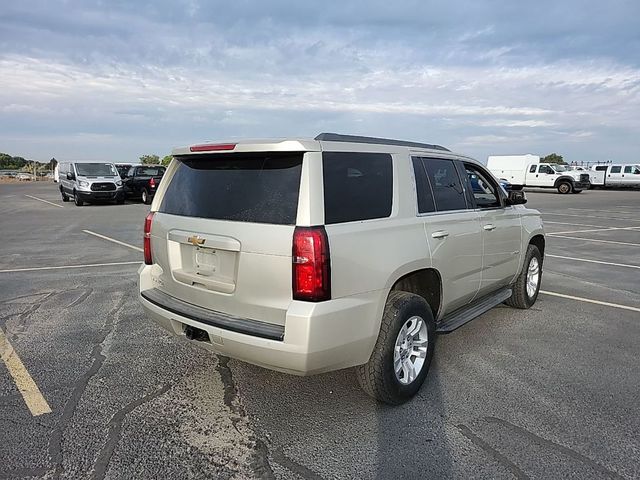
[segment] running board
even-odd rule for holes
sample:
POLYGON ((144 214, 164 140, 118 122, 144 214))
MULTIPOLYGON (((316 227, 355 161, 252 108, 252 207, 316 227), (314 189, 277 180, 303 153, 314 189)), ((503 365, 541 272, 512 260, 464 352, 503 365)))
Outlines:
POLYGON ((460 327, 510 298, 512 294, 511 288, 505 288, 483 298, 444 317, 442 321, 437 326, 436 332, 445 334, 450 333, 460 327))

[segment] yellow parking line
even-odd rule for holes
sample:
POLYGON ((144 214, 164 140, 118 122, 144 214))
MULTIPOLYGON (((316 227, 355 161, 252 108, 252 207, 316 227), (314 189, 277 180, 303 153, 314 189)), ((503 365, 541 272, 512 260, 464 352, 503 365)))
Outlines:
POLYGON ((13 379, 24 400, 32 415, 35 416, 51 413, 51 409, 31 376, 1 329, 0 330, 0 356, 13 379))

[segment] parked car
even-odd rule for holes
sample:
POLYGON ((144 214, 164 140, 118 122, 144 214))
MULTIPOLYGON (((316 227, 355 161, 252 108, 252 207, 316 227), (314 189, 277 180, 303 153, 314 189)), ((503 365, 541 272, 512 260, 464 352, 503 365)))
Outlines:
POLYGON ((529 154, 524 155, 488 156, 487 166, 494 175, 511 183, 514 189, 525 187, 556 188, 560 194, 579 193, 590 187, 589 174, 583 172, 571 170, 564 165, 540 163, 540 157, 529 154))
POLYGON ((35 179, 33 175, 28 173, 18 173, 16 177, 19 181, 32 181, 35 179))
POLYGON ((114 201, 119 204, 124 203, 124 192, 122 186, 122 181, 114 165, 110 163, 71 163, 61 162, 59 166, 59 188, 63 201, 67 203, 72 196, 76 206, 82 206, 85 202, 114 201))
POLYGON ((147 315, 169 331, 215 352, 268 368, 301 376, 356 366, 356 379, 367 393, 384 403, 399 404, 415 395, 426 378, 434 351, 436 333, 448 333, 503 302, 522 310, 533 306, 540 288, 545 241, 540 213, 524 207, 525 195, 523 191, 505 191, 481 163, 437 145, 334 134, 320 134, 316 138, 203 144, 173 150, 174 157, 144 223, 144 265, 139 271, 140 300, 147 315))
POLYGON ((123 178, 123 186, 126 197, 140 198, 145 204, 151 204, 156 191, 167 167, 160 165, 139 165, 130 168, 123 178))

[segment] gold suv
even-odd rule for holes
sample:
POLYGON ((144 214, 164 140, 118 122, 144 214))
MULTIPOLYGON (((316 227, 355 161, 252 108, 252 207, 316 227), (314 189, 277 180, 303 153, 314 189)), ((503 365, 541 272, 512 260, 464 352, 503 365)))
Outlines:
POLYGON ((183 336, 214 352, 276 370, 304 376, 353 366, 363 390, 384 403, 399 404, 415 395, 426 378, 438 333, 450 332, 502 302, 518 308, 528 308, 536 301, 541 279, 545 240, 539 212, 523 207, 526 201, 521 191, 506 192, 482 164, 437 145, 334 134, 320 134, 314 139, 253 140, 202 144, 175 149, 172 161, 155 196, 144 226, 144 264, 140 271, 140 298, 147 315, 172 333, 183 336))

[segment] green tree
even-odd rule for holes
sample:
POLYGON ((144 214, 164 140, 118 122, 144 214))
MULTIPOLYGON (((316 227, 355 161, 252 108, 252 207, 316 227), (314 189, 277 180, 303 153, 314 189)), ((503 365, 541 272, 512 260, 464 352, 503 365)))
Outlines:
POLYGON ((555 153, 550 153, 552 154, 547 155, 541 159, 542 164, 543 163, 562 164, 567 164, 564 160, 562 155, 559 155, 555 153))
POLYGON ((22 157, 12 156, 5 153, 0 153, 0 169, 20 169, 27 165, 27 160, 22 157))
POLYGON ((148 153, 147 155, 143 155, 139 157, 141 163, 144 164, 158 164, 159 162, 159 156, 154 154, 149 155, 148 153))
POLYGON ((161 164, 167 166, 171 161, 173 157, 171 156, 173 155, 167 155, 163 157, 161 161, 161 164))

